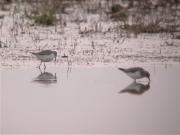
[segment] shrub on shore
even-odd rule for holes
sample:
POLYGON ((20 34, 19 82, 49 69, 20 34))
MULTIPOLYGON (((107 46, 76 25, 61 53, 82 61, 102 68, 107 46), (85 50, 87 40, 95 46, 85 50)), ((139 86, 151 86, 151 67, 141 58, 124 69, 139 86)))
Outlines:
POLYGON ((45 14, 41 14, 43 15, 37 15, 32 17, 32 18, 36 24, 45 25, 52 25, 53 23, 53 16, 51 15, 45 14))

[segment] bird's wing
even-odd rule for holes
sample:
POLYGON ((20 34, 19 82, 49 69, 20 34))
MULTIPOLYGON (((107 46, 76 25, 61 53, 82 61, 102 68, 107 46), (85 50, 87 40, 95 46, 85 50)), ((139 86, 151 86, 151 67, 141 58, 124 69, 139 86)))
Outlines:
POLYGON ((49 55, 53 52, 50 50, 44 50, 38 53, 40 55, 49 55))
POLYGON ((140 93, 140 92, 134 89, 125 89, 127 90, 123 90, 118 93, 124 93, 137 94, 137 95, 142 93, 140 93))
POLYGON ((126 73, 130 73, 128 72, 134 73, 138 71, 140 71, 145 70, 143 68, 139 67, 134 67, 126 69, 122 68, 117 68, 120 70, 126 73))
POLYGON ((130 68, 125 71, 133 73, 135 72, 145 70, 143 68, 139 67, 132 67, 134 68, 130 68))

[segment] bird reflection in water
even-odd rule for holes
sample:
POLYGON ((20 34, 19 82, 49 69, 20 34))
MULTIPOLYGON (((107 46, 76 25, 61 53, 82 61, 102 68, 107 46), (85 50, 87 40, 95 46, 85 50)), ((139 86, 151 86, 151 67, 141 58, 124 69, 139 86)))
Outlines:
POLYGON ((147 83, 149 84, 145 84, 138 82, 135 81, 128 86, 119 92, 120 93, 127 93, 137 95, 142 95, 142 94, 150 89, 150 82, 147 83))
POLYGON ((37 82, 37 83, 49 85, 49 84, 53 84, 57 83, 57 80, 56 73, 53 75, 52 73, 46 72, 44 69, 43 73, 40 69, 40 73, 33 81, 33 82, 37 82))
POLYGON ((140 67, 134 67, 126 69, 122 68, 117 68, 126 74, 128 76, 134 80, 133 83, 132 83, 128 86, 119 92, 120 93, 127 93, 132 94, 141 95, 145 92, 149 90, 150 86, 150 73, 144 69, 140 67), (136 80, 138 79, 142 79, 143 78, 148 78, 148 83, 145 84, 141 82, 137 82, 136 80))

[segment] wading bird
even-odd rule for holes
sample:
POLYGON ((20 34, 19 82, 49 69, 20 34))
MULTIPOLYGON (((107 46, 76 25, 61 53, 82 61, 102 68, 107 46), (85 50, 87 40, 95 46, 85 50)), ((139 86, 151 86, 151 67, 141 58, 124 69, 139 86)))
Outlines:
POLYGON ((48 50, 42 50, 44 51, 36 52, 30 52, 37 57, 37 59, 41 61, 39 66, 37 67, 40 68, 42 63, 44 63, 44 70, 46 67, 45 62, 49 62, 53 60, 54 58, 56 62, 57 52, 56 51, 48 50))
POLYGON ((117 68, 122 71, 131 78, 134 79, 135 82, 137 80, 135 79, 148 78, 149 82, 150 80, 150 73, 142 68, 140 67, 135 67, 126 69, 122 68, 117 68))

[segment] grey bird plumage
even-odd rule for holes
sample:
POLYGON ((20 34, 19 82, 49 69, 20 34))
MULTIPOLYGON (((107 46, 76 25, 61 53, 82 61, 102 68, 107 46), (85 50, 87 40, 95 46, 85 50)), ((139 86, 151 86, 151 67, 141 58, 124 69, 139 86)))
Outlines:
POLYGON ((57 52, 56 51, 48 50, 42 50, 44 51, 36 52, 30 52, 37 57, 37 59, 41 61, 40 65, 37 67, 41 68, 40 67, 43 61, 44 65, 44 69, 45 67, 46 69, 45 62, 49 62, 53 60, 54 58, 56 62, 57 52))
POLYGON ((134 67, 126 69, 122 68, 117 68, 122 71, 131 78, 135 80, 138 79, 144 78, 148 78, 149 82, 150 80, 150 73, 144 69, 140 67, 134 67))
POLYGON ((146 84, 138 83, 134 81, 133 83, 132 83, 128 86, 119 92, 120 93, 127 93, 137 95, 141 95, 145 92, 149 90, 150 86, 150 85, 149 81, 148 84, 146 84))
POLYGON ((48 84, 57 83, 57 81, 56 72, 54 75, 51 73, 47 72, 43 72, 43 74, 41 71, 40 75, 37 76, 33 81, 33 82, 37 82, 43 84, 48 84))

